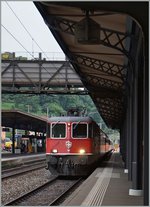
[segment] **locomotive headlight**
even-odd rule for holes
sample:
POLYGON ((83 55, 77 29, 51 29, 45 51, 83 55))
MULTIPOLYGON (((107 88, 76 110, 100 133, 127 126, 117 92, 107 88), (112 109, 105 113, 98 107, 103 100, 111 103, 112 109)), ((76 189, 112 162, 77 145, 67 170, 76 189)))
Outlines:
POLYGON ((53 149, 52 152, 53 153, 57 153, 59 151, 57 149, 53 149))
POLYGON ((85 152, 85 150, 84 149, 80 149, 79 153, 82 154, 86 153, 85 152))

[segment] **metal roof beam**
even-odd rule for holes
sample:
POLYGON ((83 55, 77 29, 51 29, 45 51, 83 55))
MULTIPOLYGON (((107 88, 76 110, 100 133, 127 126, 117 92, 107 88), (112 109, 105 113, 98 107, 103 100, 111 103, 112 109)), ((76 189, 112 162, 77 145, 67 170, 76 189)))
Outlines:
POLYGON ((127 80, 126 79, 126 76, 128 67, 127 66, 123 66, 118 64, 116 64, 106 61, 93 58, 85 56, 79 55, 74 55, 75 59, 75 62, 81 65, 85 66, 89 68, 91 68, 97 71, 101 71, 112 76, 118 77, 119 78, 123 81, 127 80))
POLYGON ((87 80, 89 85, 92 85, 96 87, 101 87, 107 89, 111 89, 118 90, 118 91, 123 89, 123 85, 124 87, 123 83, 120 83, 116 81, 111 81, 113 80, 106 79, 96 76, 92 74, 86 74, 86 80, 87 80))
MULTIPOLYGON (((113 30, 106 28, 100 27, 101 36, 100 43, 100 44, 104 44, 102 45, 113 48, 118 50, 125 54, 128 58, 129 56, 129 51, 126 50, 125 45, 125 41, 126 41, 131 38, 131 34, 121 32, 113 30), (112 44, 111 38, 115 39, 114 40, 112 44)), ((68 34, 73 35, 75 36, 74 29, 75 31, 75 26, 78 22, 63 18, 57 16, 53 17, 51 15, 47 15, 46 21, 47 19, 47 24, 51 30, 56 30, 62 32, 64 32, 68 34)))

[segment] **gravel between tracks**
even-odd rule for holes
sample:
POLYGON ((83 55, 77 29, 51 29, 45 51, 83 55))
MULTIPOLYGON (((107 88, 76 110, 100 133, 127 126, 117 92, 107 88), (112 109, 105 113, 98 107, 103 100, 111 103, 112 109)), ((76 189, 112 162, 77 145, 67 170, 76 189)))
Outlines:
POLYGON ((50 173, 48 170, 44 169, 40 169, 38 170, 32 171, 22 175, 16 176, 11 178, 7 178, 3 180, 2 179, 1 190, 1 201, 3 206, 4 204, 9 202, 20 196, 25 194, 26 192, 30 191, 39 186, 42 184, 46 183, 47 181, 52 179, 55 176, 50 175, 50 173))

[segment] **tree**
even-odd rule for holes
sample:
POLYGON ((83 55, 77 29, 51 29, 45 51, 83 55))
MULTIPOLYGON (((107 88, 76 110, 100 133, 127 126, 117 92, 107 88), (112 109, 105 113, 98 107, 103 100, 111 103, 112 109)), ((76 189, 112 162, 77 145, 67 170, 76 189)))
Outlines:
POLYGON ((59 116, 65 112, 61 106, 59 104, 55 103, 51 103, 48 105, 49 111, 49 115, 52 116, 59 116))

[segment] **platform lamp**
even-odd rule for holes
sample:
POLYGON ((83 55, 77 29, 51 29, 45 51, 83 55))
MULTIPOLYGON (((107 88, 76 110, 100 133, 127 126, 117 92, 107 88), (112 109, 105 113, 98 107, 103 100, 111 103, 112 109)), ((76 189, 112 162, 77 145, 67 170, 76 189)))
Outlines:
POLYGON ((74 29, 75 35, 75 39, 77 43, 90 45, 93 44, 100 44, 100 25, 95 21, 89 17, 89 12, 91 11, 87 10, 86 13, 86 17, 80 21, 75 25, 75 31, 74 29))

